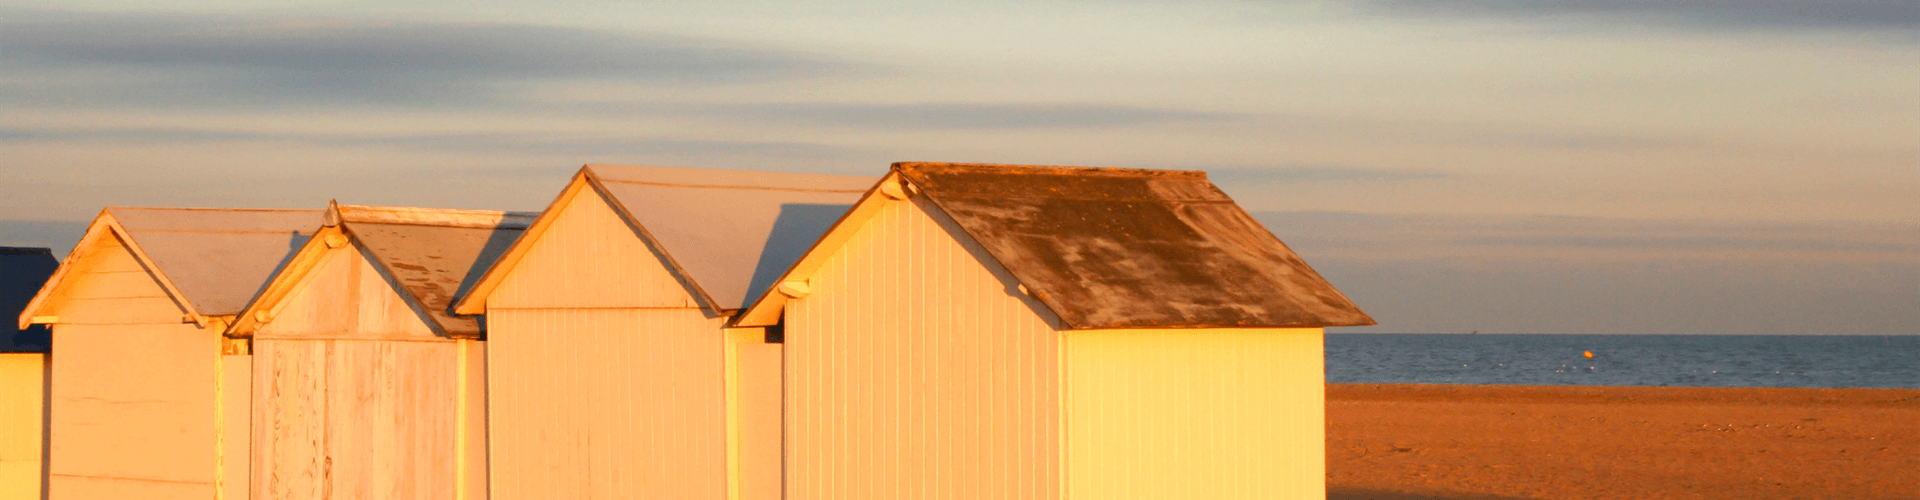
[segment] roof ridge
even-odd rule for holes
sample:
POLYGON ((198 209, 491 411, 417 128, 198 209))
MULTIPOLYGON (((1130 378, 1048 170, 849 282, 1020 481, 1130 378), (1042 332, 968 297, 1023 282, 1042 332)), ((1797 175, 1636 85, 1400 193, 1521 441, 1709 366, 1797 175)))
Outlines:
POLYGON ((103 210, 125 209, 140 210, 196 211, 233 212, 319 212, 319 209, 273 209, 251 208, 220 208, 198 207, 151 207, 129 206, 106 206, 103 210))
POLYGON ((526 229, 539 214, 535 212, 518 212, 487 210, 359 205, 337 205, 342 222, 355 223, 386 224, 449 227, 463 227, 483 229, 526 229))
POLYGON ((926 168, 953 167, 975 169, 990 169, 1028 175, 1086 176, 1090 175, 1121 176, 1181 177, 1189 178, 1208 179, 1207 172, 1199 170, 1184 170, 1082 166, 1013 164, 948 162, 897 162, 892 164, 892 170, 926 168))
MULTIPOLYGON (((798 188, 712 184, 669 183, 663 182, 599 178, 601 182, 648 185, 670 187, 759 190, 797 192, 848 193, 864 193, 865 189, 834 189, 798 188)), ((802 174, 806 175, 830 175, 828 174, 802 174)))

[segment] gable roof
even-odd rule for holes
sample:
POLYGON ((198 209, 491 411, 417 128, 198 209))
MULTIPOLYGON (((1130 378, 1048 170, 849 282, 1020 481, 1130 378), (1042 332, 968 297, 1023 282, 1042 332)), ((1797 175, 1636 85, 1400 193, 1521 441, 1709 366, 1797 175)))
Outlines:
MULTIPOLYGON (((18 315, 27 305, 34 295, 55 271, 59 264, 47 248, 0 247, 0 314, 18 315)), ((0 352, 46 352, 50 348, 47 328, 38 326, 13 329, 0 328, 0 352)))
MULTIPOLYGON (((140 262, 153 271, 163 288, 183 306, 195 322, 204 325, 208 317, 237 315, 281 265, 321 225, 321 210, 279 210, 110 207, 103 210, 73 252, 84 252, 91 243, 110 234, 120 237, 140 262)), ((75 260, 70 258, 63 262, 21 315, 21 324, 25 326, 59 287, 75 260)))
MULTIPOLYGON (((879 191, 902 197, 922 194, 1015 277, 1030 294, 1059 317, 1065 329, 1359 326, 1375 322, 1208 180, 1204 172, 1101 168, 932 163, 896 163, 879 191)), ((788 275, 805 276, 815 260, 838 250, 827 244, 844 240, 829 234, 788 275)), ((785 296, 768 292, 742 319, 764 323, 785 296)), ((858 230, 858 207, 833 232, 858 230)))
POLYGON ((461 314, 484 313, 485 298, 541 235, 559 208, 589 189, 610 201, 614 208, 658 254, 663 255, 669 267, 691 285, 690 293, 705 306, 718 312, 736 310, 771 286, 776 276, 790 266, 876 181, 875 177, 589 164, 583 167, 557 199, 454 308, 461 314))
POLYGON ((483 329, 476 317, 453 315, 450 311, 454 298, 472 284, 495 261, 532 221, 536 214, 493 211, 335 205, 330 206, 320 235, 303 247, 234 323, 233 333, 245 336, 262 325, 255 312, 276 310, 280 301, 287 299, 328 249, 349 242, 365 252, 397 288, 397 292, 428 317, 430 324, 438 333, 457 338, 477 338, 483 329))

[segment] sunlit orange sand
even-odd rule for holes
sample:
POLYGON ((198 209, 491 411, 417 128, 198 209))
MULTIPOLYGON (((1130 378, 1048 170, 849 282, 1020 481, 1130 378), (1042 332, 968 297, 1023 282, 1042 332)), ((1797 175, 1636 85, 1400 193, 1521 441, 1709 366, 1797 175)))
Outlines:
POLYGON ((1327 393, 1329 497, 1336 499, 1446 499, 1791 498, 1920 499, 1920 413, 1920 390, 1486 386, 1328 384, 1327 393))

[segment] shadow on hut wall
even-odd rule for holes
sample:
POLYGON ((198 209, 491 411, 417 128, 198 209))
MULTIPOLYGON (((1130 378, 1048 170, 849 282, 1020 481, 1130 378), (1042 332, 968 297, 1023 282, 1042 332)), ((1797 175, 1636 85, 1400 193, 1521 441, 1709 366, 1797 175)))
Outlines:
POLYGON ((1366 490, 1335 487, 1330 486, 1328 490, 1328 500, 1536 500, 1527 498, 1453 492, 1446 492, 1431 494, 1420 494, 1366 490))
MULTIPOLYGON (((748 287, 748 297, 755 297, 759 291, 765 290, 797 261, 844 215, 851 209, 852 205, 822 204, 791 204, 783 204, 761 253, 748 287)), ((728 307, 742 307, 744 304, 733 304, 728 307)))

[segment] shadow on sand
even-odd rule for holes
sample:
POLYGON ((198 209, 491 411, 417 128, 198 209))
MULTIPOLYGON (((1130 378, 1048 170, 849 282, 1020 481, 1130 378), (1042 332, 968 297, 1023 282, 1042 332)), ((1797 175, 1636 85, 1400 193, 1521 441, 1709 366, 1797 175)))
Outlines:
POLYGON ((1534 500, 1529 498, 1466 493, 1448 492, 1429 494, 1420 494, 1364 490, 1348 488, 1330 487, 1328 493, 1328 500, 1534 500))

